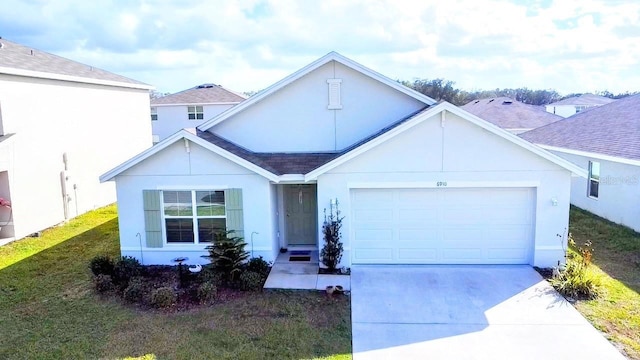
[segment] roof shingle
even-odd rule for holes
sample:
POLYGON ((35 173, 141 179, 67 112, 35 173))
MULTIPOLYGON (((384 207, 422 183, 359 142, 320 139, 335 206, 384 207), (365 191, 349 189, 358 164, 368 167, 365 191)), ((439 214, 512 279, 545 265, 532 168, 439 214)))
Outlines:
POLYGON ((151 105, 196 104, 234 103, 238 103, 246 99, 246 98, 232 91, 226 89, 219 85, 211 84, 202 84, 186 90, 154 99, 151 100, 151 105))
POLYGON ((497 97, 470 101, 461 108, 504 129, 532 129, 549 124, 562 119, 560 116, 546 112, 542 107, 525 104, 507 97, 497 97))
POLYGON ((60 75, 72 76, 83 78, 148 86, 147 84, 85 64, 32 48, 0 38, 0 67, 31 71, 60 75))
POLYGON ((572 97, 561 100, 547 105, 548 106, 573 105, 588 105, 595 106, 607 104, 615 101, 616 100, 605 97, 593 94, 583 94, 581 95, 572 97))
POLYGON ((603 105, 556 122, 521 134, 521 137, 533 143, 581 151, 597 153, 612 156, 635 160, 640 160, 640 95, 635 95, 603 105))

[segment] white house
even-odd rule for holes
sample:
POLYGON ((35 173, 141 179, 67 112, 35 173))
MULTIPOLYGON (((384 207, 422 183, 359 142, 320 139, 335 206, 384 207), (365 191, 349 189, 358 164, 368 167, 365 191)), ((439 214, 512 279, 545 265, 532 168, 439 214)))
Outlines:
POLYGON ((10 202, 10 207, 0 205, 0 243, 21 238, 98 207, 116 201, 115 186, 109 183, 101 184, 98 178, 100 174, 145 149, 151 146, 149 115, 149 85, 87 65, 34 49, 0 38, 0 198, 10 202))
POLYGON ((178 131, 184 128, 194 128, 228 109, 246 99, 244 96, 214 84, 202 84, 186 90, 176 93, 157 98, 151 100, 151 116, 153 140, 154 144, 164 139, 178 131))
POLYGON ((588 170, 588 178, 574 178, 572 184, 571 201, 574 205, 617 223, 622 224, 640 232, 640 95, 634 95, 573 116, 547 126, 522 134, 522 137, 588 170))
POLYGON ((362 264, 531 264, 550 267, 564 261, 564 237, 568 223, 571 174, 585 176, 585 170, 448 103, 435 104, 435 101, 336 53, 332 52, 198 127, 194 132, 182 130, 103 175, 100 180, 117 182, 122 254, 134 256, 149 264, 163 264, 178 256, 188 256, 192 262, 199 262, 213 230, 225 228, 243 233, 252 254, 273 261, 281 248, 320 250, 323 244, 321 233, 325 210, 337 203, 343 216, 342 239, 345 251, 341 265, 362 264))
POLYGON ((608 104, 616 100, 609 98, 593 94, 583 94, 581 95, 572 97, 565 99, 546 105, 545 106, 547 112, 560 116, 564 118, 574 115, 580 112, 591 108, 608 104))
POLYGON ((464 110, 496 125, 514 134, 519 134, 554 122, 562 119, 562 117, 546 112, 542 107, 523 103, 508 97, 494 97, 474 100, 461 107, 464 110))

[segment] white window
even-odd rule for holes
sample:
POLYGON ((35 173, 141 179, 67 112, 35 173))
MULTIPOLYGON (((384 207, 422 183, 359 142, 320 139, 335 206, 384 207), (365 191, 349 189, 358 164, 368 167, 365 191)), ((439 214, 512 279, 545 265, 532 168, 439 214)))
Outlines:
POLYGON ((203 107, 201 106, 188 106, 188 119, 191 120, 202 120, 203 118, 203 107))
POLYGON ((224 191, 204 191, 199 190, 195 191, 162 191, 162 198, 163 202, 162 211, 166 244, 187 244, 210 243, 216 233, 226 231, 226 215, 224 191))
POLYGON ((152 121, 156 121, 158 120, 157 109, 156 107, 151 107, 151 119, 152 121))
POLYGON ((599 195, 600 170, 600 162, 595 162, 589 161, 589 171, 588 192, 588 196, 597 199, 599 195))
POLYGON ((153 145, 154 145, 160 142, 159 135, 154 135, 156 134, 152 135, 152 141, 153 145))
POLYGON ((575 105, 576 113, 578 113, 587 109, 589 107, 585 105, 577 105, 576 107, 575 105))
POLYGON ((342 79, 327 79, 328 87, 328 95, 329 101, 327 109, 332 110, 342 109, 341 100, 341 85, 342 79))

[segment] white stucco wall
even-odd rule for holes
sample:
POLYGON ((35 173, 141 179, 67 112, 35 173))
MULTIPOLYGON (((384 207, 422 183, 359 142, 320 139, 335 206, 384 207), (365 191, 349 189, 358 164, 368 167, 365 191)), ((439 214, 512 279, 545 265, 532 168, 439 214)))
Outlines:
POLYGON ((158 120, 151 121, 152 130, 152 134, 158 136, 160 141, 166 138, 180 130, 186 128, 194 128, 235 105, 236 104, 210 104, 197 106, 203 106, 203 120, 188 120, 188 105, 153 105, 150 107, 155 107, 158 115, 158 120))
POLYGON ((564 262, 563 244, 556 234, 564 234, 568 227, 570 183, 571 177, 570 172, 451 114, 447 114, 444 129, 440 124, 439 115, 332 170, 318 178, 319 224, 322 224, 322 209, 329 206, 329 200, 335 198, 339 199, 341 212, 345 217, 342 231, 345 250, 342 266, 350 265, 350 230, 349 217, 351 213, 350 187, 383 186, 436 187, 436 182, 445 181, 451 186, 472 187, 491 186, 495 187, 508 186, 534 187, 536 195, 535 210, 535 241, 532 265, 544 267, 556 266, 559 261, 564 262), (553 207, 551 199, 557 199, 558 205, 553 207))
POLYGON ((303 77, 273 94, 265 101, 258 103, 217 125, 209 130, 253 151, 260 152, 299 152, 340 150, 376 132, 426 105, 377 81, 336 62, 330 62, 303 77), (328 90, 327 79, 338 78, 342 79, 341 88, 342 110, 328 110, 328 90))
POLYGON ((621 163, 593 158, 556 151, 551 152, 570 161, 587 170, 589 166, 589 161, 595 161, 600 163, 600 171, 601 179, 599 187, 599 195, 597 199, 588 197, 588 180, 584 178, 573 178, 571 189, 571 203, 581 208, 612 221, 632 228, 640 232, 640 167, 621 163))
POLYGON ((122 254, 136 257, 146 264, 171 264, 171 259, 180 256, 189 256, 189 264, 210 262, 199 256, 208 254, 204 249, 207 245, 167 244, 161 248, 146 248, 146 240, 144 224, 143 197, 143 190, 214 190, 234 188, 241 188, 243 193, 244 229, 245 241, 249 244, 246 251, 252 251, 250 241, 253 232, 253 256, 263 256, 266 261, 274 261, 277 249, 273 236, 275 230, 273 216, 270 209, 274 209, 272 189, 269 180, 194 144, 190 145, 190 152, 186 151, 183 141, 179 141, 116 177, 118 196, 118 212, 122 254))
POLYGON ((0 102, 2 109, 2 127, 5 133, 15 133, 13 139, 12 164, 8 170, 16 239, 64 221, 64 216, 60 172, 64 170, 63 153, 68 155, 70 184, 69 194, 71 198, 69 216, 73 216, 116 201, 114 183, 99 184, 98 176, 151 145, 148 89, 131 89, 7 75, 1 74, 0 79, 0 102), (77 184, 77 191, 73 190, 72 185, 77 184))

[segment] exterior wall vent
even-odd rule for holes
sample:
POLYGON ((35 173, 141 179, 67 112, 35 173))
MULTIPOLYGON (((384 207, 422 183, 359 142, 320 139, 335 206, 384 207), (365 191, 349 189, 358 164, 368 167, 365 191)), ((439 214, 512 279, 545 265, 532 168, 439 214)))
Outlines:
POLYGON ((342 109, 341 98, 341 85, 342 79, 337 79, 327 79, 328 87, 328 95, 329 101, 327 109, 331 110, 335 110, 342 109))

